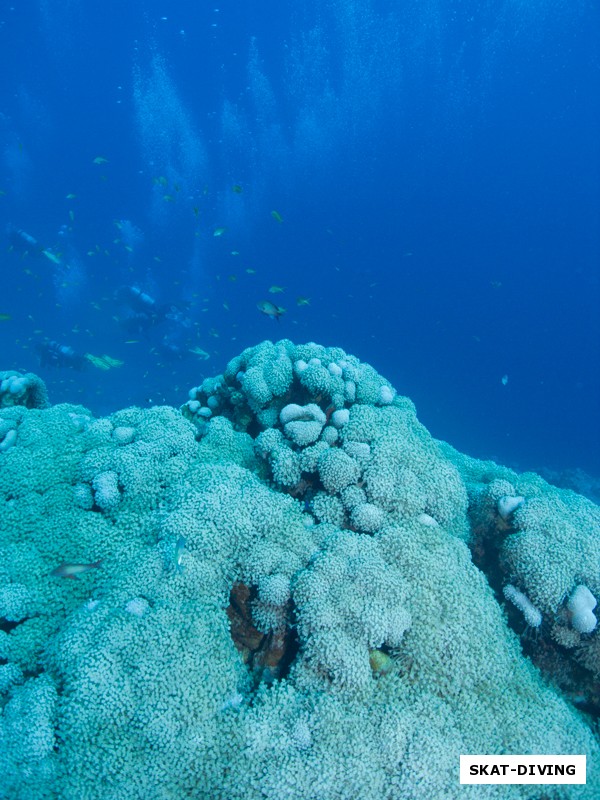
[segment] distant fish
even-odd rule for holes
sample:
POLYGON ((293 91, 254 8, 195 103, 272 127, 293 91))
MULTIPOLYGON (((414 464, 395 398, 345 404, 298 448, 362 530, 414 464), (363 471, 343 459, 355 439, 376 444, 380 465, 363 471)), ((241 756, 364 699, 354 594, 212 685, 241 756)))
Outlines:
POLYGON ((95 562, 86 564, 65 562, 51 572, 51 576, 71 579, 78 579, 79 576, 93 569, 101 568, 102 561, 100 560, 95 562))
POLYGON ((284 287, 282 287, 277 285, 273 285, 268 289, 269 293, 275 294, 284 292, 284 287))
POLYGON ((243 188, 242 186, 238 184, 234 184, 232 187, 232 191, 237 194, 239 194, 243 192, 243 188))
POLYGON ((296 304, 299 306, 306 306, 310 305, 310 299, 306 297, 302 296, 298 296, 296 300, 296 304))
POLYGON ((213 236, 215 237, 219 237, 223 235, 225 233, 226 229, 225 227, 217 227, 213 232, 213 236))
POLYGON ((104 157, 100 156, 93 158, 93 163, 97 165, 101 165, 107 163, 108 163, 108 159, 104 157))
POLYGON ((281 215, 275 210, 274 210, 272 211, 271 212, 271 217, 276 221, 279 223, 283 223, 283 219, 281 215))
POLYGON ((269 301, 262 301, 257 304, 257 308, 264 314, 279 321, 279 318, 285 313, 285 309, 278 306, 269 301))
POLYGON ((189 349, 190 354, 191 353, 198 356, 202 360, 206 360, 211 357, 206 351, 199 347, 193 347, 189 349))
POLYGON ((502 385, 505 386, 508 384, 508 375, 505 374, 502 378, 501 381, 502 385))
POLYGON ((68 194, 67 194, 65 199, 71 200, 76 198, 76 196, 74 193, 70 193, 68 194))
POLYGON ((60 265, 61 263, 60 257, 48 249, 42 250, 42 254, 56 265, 60 265))
POLYGON ((10 321, 11 319, 11 315, 9 314, 4 313, 0 313, 0 321, 10 321))

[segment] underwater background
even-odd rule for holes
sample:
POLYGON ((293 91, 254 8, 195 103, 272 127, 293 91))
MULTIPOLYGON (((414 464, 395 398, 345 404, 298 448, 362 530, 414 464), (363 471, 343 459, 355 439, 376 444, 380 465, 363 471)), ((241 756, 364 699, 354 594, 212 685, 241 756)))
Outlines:
POLYGON ((0 61, 3 84, 0 112, 1 368, 33 371, 47 381, 51 402, 80 402, 99 416, 129 405, 182 404, 190 386, 221 372, 230 357, 266 338, 340 346, 371 364, 416 405, 420 419, 433 435, 478 458, 490 458, 522 469, 581 470, 600 475, 600 328, 599 7, 584 0, 302 1, 125 2, 86 0, 18 0, 1 4, 0 61))

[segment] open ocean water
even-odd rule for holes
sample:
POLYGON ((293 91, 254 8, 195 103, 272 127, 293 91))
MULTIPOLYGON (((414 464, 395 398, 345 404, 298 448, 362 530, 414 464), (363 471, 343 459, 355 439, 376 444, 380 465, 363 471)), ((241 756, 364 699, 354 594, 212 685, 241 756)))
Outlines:
POLYGON ((397 2, 356 0, 341 2, 96 2, 19 0, 1 7, 0 217, 2 232, 2 294, 1 353, 4 366, 35 371, 48 382, 52 401, 80 401, 99 414, 133 403, 181 402, 186 387, 220 371, 231 356, 266 337, 335 344, 371 363, 416 404, 422 421, 435 435, 476 456, 495 458, 522 468, 580 469, 599 476, 600 340, 599 10, 593 1, 397 2), (39 354, 48 341, 124 362, 114 369, 56 367, 39 354), (124 287, 139 288, 161 307, 156 322, 130 320, 138 312, 117 294, 124 287), (279 321, 260 314, 256 305, 266 299, 287 310, 279 321), (13 234, 17 229, 36 239, 33 247, 13 234), (197 346, 211 358, 188 352, 197 346))

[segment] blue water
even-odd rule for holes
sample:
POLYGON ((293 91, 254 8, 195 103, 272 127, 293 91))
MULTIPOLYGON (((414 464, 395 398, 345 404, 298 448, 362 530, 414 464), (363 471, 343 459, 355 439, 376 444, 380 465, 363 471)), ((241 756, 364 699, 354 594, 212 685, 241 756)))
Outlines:
POLYGON ((581 468, 600 475, 600 174, 599 9, 586 0, 440 1, 183 1, 14 0, 0 11, 0 68, 3 80, 0 132, 1 313, 12 317, 0 323, 1 368, 33 370, 47 381, 52 402, 81 402, 100 415, 129 404, 181 403, 204 376, 219 373, 231 356, 267 337, 338 345, 373 365, 416 404, 421 421, 437 436, 474 455, 526 468, 581 468), (50 340, 70 346, 79 354, 108 355, 124 363, 107 371, 89 365, 82 371, 40 363, 39 348, 50 340), (128 312, 114 295, 122 286, 138 287, 162 309, 150 330, 132 333, 123 322, 128 312), (278 322, 259 312, 256 304, 267 299, 287 310, 278 322), (38 242, 29 249, 3 233, 9 225, 25 231, 38 242), (189 351, 196 346, 210 354, 206 361, 189 351), (173 305, 178 321, 164 316, 173 305))

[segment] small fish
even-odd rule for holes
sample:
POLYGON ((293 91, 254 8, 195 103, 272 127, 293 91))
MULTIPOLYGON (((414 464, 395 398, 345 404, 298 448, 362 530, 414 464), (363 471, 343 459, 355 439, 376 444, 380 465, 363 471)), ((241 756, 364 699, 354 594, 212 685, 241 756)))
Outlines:
POLYGON ((508 375, 505 374, 502 378, 501 381, 502 385, 505 386, 508 384, 508 375))
POLYGON ((193 209, 192 209, 195 216, 198 217, 199 213, 199 208, 196 206, 194 206, 193 209))
POLYGON ((41 251, 43 255, 55 264, 57 265, 61 264, 60 257, 49 250, 45 249, 41 251))
POLYGON ((273 285, 268 289, 269 293, 275 294, 284 292, 285 291, 284 287, 279 286, 275 285, 273 285))
POLYGON ((0 313, 0 321, 10 321, 11 319, 11 315, 9 314, 4 313, 0 313))
POLYGON ((302 296, 298 296, 296 300, 296 304, 300 307, 301 306, 306 306, 310 305, 310 299, 306 297, 302 296))
POLYGON ((183 556, 186 546, 186 541, 184 537, 180 536, 177 541, 175 549, 175 568, 178 573, 183 572, 183 556))
POLYGON ((251 268, 248 268, 245 270, 247 274, 252 275, 256 274, 256 270, 255 270, 251 268))
POLYGON ((97 165, 101 165, 107 163, 108 163, 108 159, 104 157, 100 156, 93 158, 93 163, 97 165))
POLYGON ((278 306, 269 301, 262 301, 257 304, 258 310, 262 313, 266 315, 279 321, 279 318, 285 313, 285 309, 278 306))
POLYGON ((283 223, 283 219, 281 215, 275 210, 274 210, 272 211, 271 212, 271 217, 276 221, 279 223, 283 223))
POLYGON ((162 176, 158 176, 158 177, 153 178, 153 182, 155 185, 159 185, 165 187, 169 184, 166 177, 162 176))
POLYGON ((86 564, 65 562, 63 563, 51 572, 51 576, 70 579, 78 579, 79 576, 93 569, 101 568, 102 562, 101 560, 95 562, 86 564))
POLYGON ((172 202, 174 201, 174 197, 173 196, 169 194, 165 194, 163 197, 163 200, 167 202, 172 202))
POLYGON ((225 233, 226 229, 225 227, 217 227, 213 232, 213 236, 215 237, 219 237, 223 235, 225 233))
POLYGON ((139 340, 127 340, 126 339, 125 344, 134 344, 139 343, 139 340))
POLYGON ((237 194, 241 194, 243 192, 243 188, 242 186, 238 184, 234 184, 232 187, 232 191, 237 194))
POLYGON ((206 351, 199 347, 193 347, 189 349, 189 352, 193 354, 198 356, 201 360, 206 360, 211 357, 210 356, 206 351))
POLYGON ((71 210, 69 210, 69 218, 72 224, 73 221, 74 223, 74 212, 71 210))
POLYGON ((68 194, 67 194, 65 199, 71 200, 76 198, 76 194, 70 193, 68 194))

